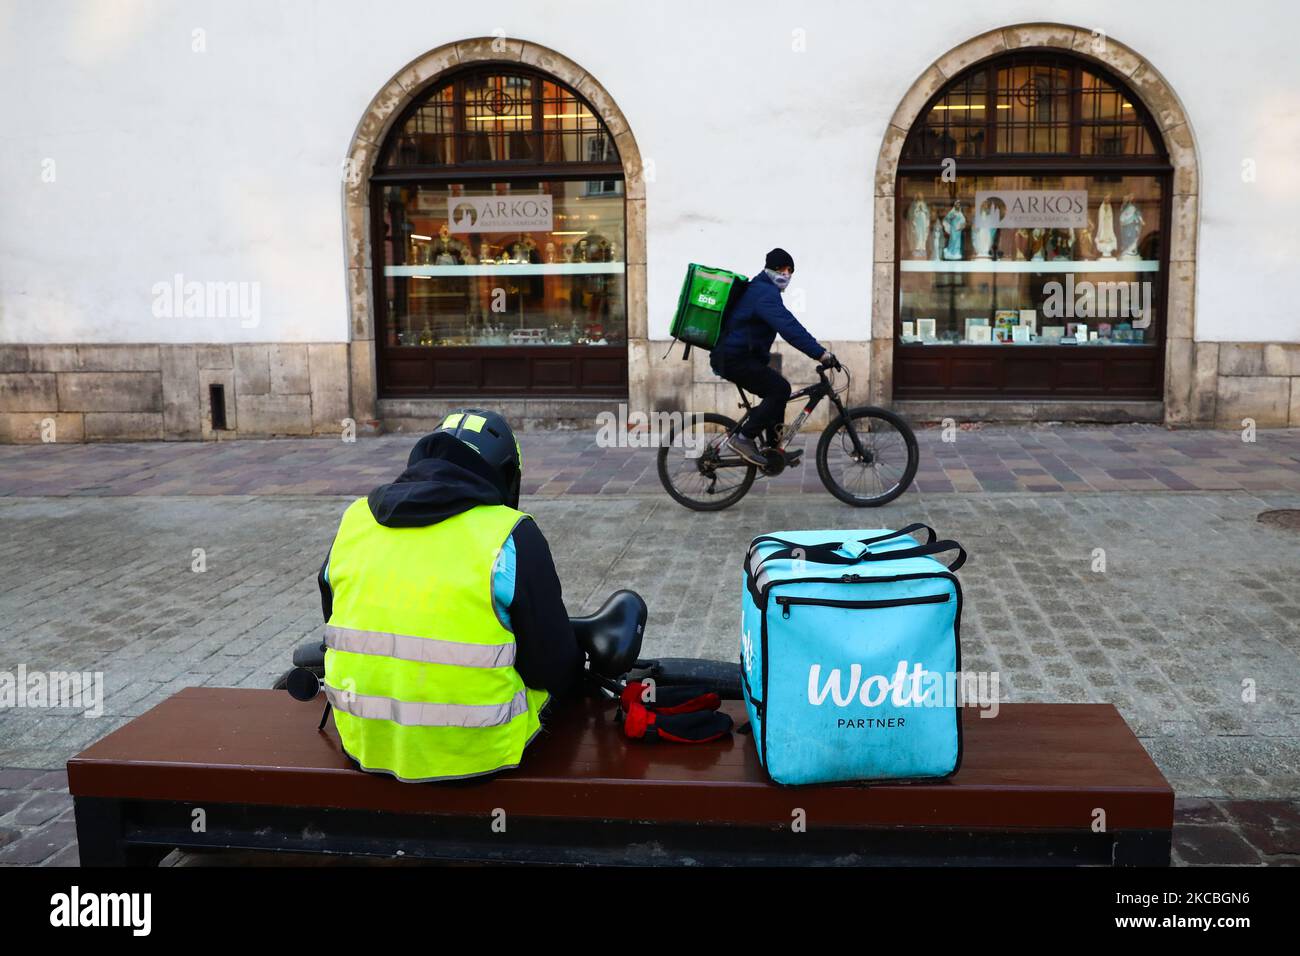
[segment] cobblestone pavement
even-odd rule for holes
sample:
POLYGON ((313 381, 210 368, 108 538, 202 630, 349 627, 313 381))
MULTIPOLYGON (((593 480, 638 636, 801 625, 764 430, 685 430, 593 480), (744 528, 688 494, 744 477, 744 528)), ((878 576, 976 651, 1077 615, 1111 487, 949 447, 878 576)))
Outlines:
MULTIPOLYGON (((958 492, 1219 491, 1300 491, 1300 429, 1263 430, 1247 443, 1238 431, 1172 430, 1150 425, 1085 426, 1045 425, 1024 427, 988 426, 946 433, 940 427, 920 429, 921 463, 911 494, 958 492)), ((399 473, 416 436, 403 434, 345 442, 325 438, 204 443, 79 444, 0 447, 0 496, 203 495, 361 494, 399 473)), ((526 467, 524 493, 548 496, 567 494, 662 494, 652 448, 599 448, 594 431, 536 431, 521 435, 526 467)), ((805 464, 755 484, 753 496, 804 491, 826 495, 811 460, 817 435, 799 437, 794 447, 805 447, 805 464)))
MULTIPOLYGON (((922 494, 873 512, 853 511, 824 495, 758 495, 719 515, 687 512, 661 495, 535 495, 524 500, 551 541, 572 613, 588 612, 617 587, 634 587, 650 602, 646 654, 735 657, 740 554, 754 533, 802 527, 894 526, 922 520, 966 545, 972 558, 961 573, 966 599, 962 633, 964 667, 999 672, 1004 701, 1108 701, 1117 705, 1180 796, 1175 856, 1178 862, 1300 862, 1300 594, 1296 588, 1300 534, 1261 524, 1255 516, 1268 508, 1300 508, 1300 493, 1284 489, 1269 492, 1078 494, 922 494), (1106 571, 1092 570, 1097 547, 1105 550, 1106 571)), ((314 574, 347 499, 328 496, 149 496, 142 493, 140 455, 163 453, 216 466, 207 479, 221 485, 242 471, 203 445, 27 449, 27 479, 5 481, 25 493, 57 476, 32 474, 54 461, 68 478, 115 486, 124 497, 0 498, 0 671, 103 671, 103 716, 87 719, 79 711, 17 708, 0 712, 0 768, 0 795, 0 864, 68 863, 76 857, 63 763, 88 744, 186 685, 267 687, 287 664, 290 648, 321 628, 314 574), (91 470, 95 457, 133 463, 77 479, 76 456, 91 470), (192 570, 200 548, 206 570, 192 570)), ((240 443, 223 451, 245 467, 267 449, 280 449, 262 482, 301 480, 302 455, 323 461, 352 452, 313 441, 293 450, 284 443, 240 443)), ((1220 435, 1199 436, 1200 447, 1227 448, 1220 435)), ((397 459, 401 446, 374 443, 397 459)), ((586 440, 561 434, 555 446, 586 440)))

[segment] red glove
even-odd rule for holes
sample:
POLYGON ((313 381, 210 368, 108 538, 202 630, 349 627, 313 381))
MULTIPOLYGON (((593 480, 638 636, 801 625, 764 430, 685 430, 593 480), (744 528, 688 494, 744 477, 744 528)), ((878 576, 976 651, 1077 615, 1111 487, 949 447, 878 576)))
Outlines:
POLYGON ((620 699, 624 733, 630 739, 659 739, 679 743, 702 743, 719 739, 731 732, 732 717, 717 711, 721 700, 716 693, 707 691, 702 687, 684 685, 655 688, 655 701, 643 701, 648 686, 640 682, 631 682, 625 686, 620 699))

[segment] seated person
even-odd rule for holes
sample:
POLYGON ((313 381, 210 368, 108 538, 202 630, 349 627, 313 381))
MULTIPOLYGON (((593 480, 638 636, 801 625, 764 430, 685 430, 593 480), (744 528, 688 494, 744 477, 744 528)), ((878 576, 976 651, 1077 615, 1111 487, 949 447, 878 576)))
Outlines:
POLYGON ((439 428, 416 443, 401 476, 348 506, 318 577, 326 626, 325 689, 344 750, 363 770, 388 774, 407 782, 464 778, 518 766, 524 749, 541 729, 543 709, 551 698, 580 690, 584 656, 575 639, 548 543, 531 517, 517 510, 522 466, 518 442, 500 414, 473 408, 449 413, 439 428))

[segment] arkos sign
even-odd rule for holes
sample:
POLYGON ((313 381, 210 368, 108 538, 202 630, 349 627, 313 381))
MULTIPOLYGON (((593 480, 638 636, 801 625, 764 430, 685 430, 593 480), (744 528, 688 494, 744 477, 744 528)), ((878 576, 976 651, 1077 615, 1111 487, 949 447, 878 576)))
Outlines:
POLYGON ((448 199, 449 232, 459 234, 508 232, 553 231, 553 200, 550 194, 523 195, 472 197, 453 197, 448 199))
POLYGON ((999 190, 976 192, 974 216, 976 228, 1087 228, 1088 195, 1086 190, 999 190))

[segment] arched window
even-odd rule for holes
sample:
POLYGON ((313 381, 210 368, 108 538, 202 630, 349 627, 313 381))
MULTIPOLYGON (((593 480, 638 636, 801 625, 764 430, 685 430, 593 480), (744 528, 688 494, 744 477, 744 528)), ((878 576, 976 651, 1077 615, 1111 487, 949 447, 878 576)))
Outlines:
POLYGON ((443 78, 409 105, 391 128, 372 178, 372 223, 375 230, 377 336, 380 397, 427 395, 624 395, 627 387, 623 172, 613 136, 582 96, 547 75, 517 66, 489 65, 463 70, 443 78))
POLYGON ((1063 53, 1029 50, 984 61, 959 74, 926 104, 904 143, 895 190, 898 262, 894 394, 900 398, 975 397, 1017 399, 1068 398, 1157 399, 1162 395, 1164 311, 1171 165, 1158 129, 1140 102, 1117 77, 1086 60, 1063 53))

